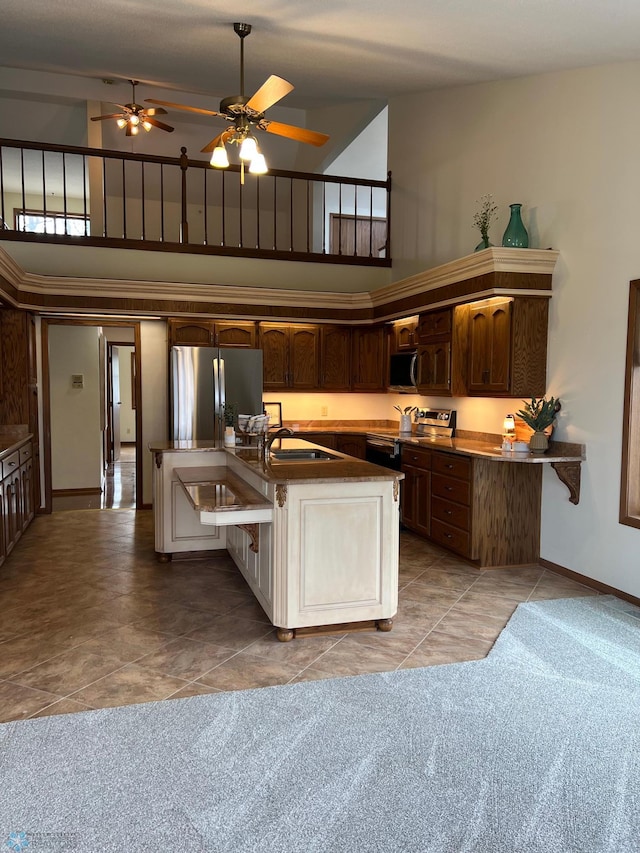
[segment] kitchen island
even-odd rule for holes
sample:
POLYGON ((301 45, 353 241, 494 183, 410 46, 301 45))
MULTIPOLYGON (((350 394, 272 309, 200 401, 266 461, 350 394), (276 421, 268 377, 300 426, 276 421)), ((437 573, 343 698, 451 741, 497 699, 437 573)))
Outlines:
POLYGON ((263 455, 257 447, 217 448, 213 442, 165 442, 149 446, 154 455, 154 511, 156 551, 162 561, 177 552, 227 549, 283 642, 292 639, 296 633, 330 625, 370 625, 384 631, 390 630, 397 607, 398 585, 399 481, 403 475, 296 438, 284 439, 273 445, 276 452, 263 455))

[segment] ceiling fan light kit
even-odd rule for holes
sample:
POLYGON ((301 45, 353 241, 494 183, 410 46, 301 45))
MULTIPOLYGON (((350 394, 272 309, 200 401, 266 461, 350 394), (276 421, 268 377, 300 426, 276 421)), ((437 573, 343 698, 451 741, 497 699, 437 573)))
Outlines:
POLYGON ((226 97, 220 101, 218 112, 155 99, 146 99, 146 102, 220 118, 232 123, 232 127, 222 132, 201 149, 202 153, 212 153, 210 163, 214 168, 224 169, 230 165, 226 145, 236 144, 239 149, 242 183, 244 179, 244 167, 247 162, 249 171, 253 175, 265 174, 268 170, 266 161, 252 132, 253 128, 319 147, 327 142, 329 135, 269 120, 264 115, 265 111, 279 101, 295 87, 283 78, 271 75, 250 98, 244 95, 244 40, 251 32, 251 24, 237 22, 233 24, 234 30, 240 39, 240 95, 226 97))
POLYGON ((126 136, 137 136, 141 125, 148 133, 154 126, 167 132, 173 132, 174 128, 156 119, 155 116, 165 114, 166 110, 162 108, 154 109, 147 109, 135 102, 135 88, 138 82, 130 79, 132 87, 132 101, 128 104, 115 104, 123 112, 113 114, 91 117, 92 122, 115 118, 118 128, 122 129, 126 128, 126 136))

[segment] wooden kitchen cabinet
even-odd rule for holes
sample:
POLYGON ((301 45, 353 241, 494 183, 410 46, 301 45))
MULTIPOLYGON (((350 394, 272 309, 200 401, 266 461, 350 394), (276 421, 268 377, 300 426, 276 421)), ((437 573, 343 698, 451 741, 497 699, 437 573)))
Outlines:
POLYGON ((285 324, 264 322, 259 325, 259 340, 263 355, 264 390, 316 390, 319 384, 320 335, 318 326, 309 324, 285 324))
POLYGON ((351 391, 351 357, 352 337, 351 328, 347 326, 329 326, 321 325, 320 330, 320 386, 323 391, 351 391))
POLYGON ((328 449, 337 449, 336 442, 336 434, 331 432, 319 432, 313 433, 305 432, 300 434, 300 437, 307 441, 312 442, 328 449))
POLYGON ((465 557, 473 559, 472 536, 471 521, 473 461, 471 458, 438 452, 434 452, 432 459, 431 502, 431 539, 465 557))
POLYGON ((468 394, 480 396, 509 396, 526 397, 543 396, 546 391, 546 374, 548 307, 548 299, 518 297, 511 299, 490 299, 467 306, 468 370, 466 385, 468 394))
POLYGON ((430 533, 431 523, 431 451, 426 448, 403 445, 402 450, 402 472, 406 475, 401 485, 402 492, 401 501, 401 516, 402 524, 407 528, 423 536, 428 537, 430 533))
POLYGON ((400 352, 416 350, 417 336, 418 317, 414 316, 406 319, 394 322, 392 326, 392 332, 391 345, 394 352, 400 352))
POLYGON ((418 392, 425 395, 434 394, 449 396, 452 392, 451 384, 452 372, 452 308, 427 312, 420 315, 416 333, 418 342, 416 372, 418 392))
POLYGON ((356 327, 353 331, 353 373, 352 390, 374 392, 386 390, 387 380, 387 329, 381 325, 365 327, 356 327))
POLYGON ((252 321, 229 321, 202 319, 191 319, 187 320, 175 319, 168 319, 170 346, 179 345, 209 346, 255 348, 257 339, 256 330, 256 323, 252 321))
POLYGON ((0 565, 11 552, 35 514, 33 466, 33 446, 31 440, 26 440, 16 449, 11 452, 6 452, 0 459, 0 565))
POLYGON ((335 449, 341 452, 358 459, 366 459, 366 435, 353 435, 336 433, 335 438, 336 440, 335 449))

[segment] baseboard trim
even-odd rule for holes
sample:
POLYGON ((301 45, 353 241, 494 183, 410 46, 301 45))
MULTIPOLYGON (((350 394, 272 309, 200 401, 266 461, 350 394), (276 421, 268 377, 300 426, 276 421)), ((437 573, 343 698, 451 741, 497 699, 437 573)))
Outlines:
POLYGON ((546 559, 540 558, 538 563, 545 568, 556 573, 563 575, 577 582, 594 589, 602 593, 614 595, 635 605, 640 607, 640 598, 627 593, 589 577, 585 576, 546 559))
POLYGON ((99 487, 95 488, 62 489, 52 490, 52 498, 79 496, 98 495, 102 494, 102 489, 99 487))

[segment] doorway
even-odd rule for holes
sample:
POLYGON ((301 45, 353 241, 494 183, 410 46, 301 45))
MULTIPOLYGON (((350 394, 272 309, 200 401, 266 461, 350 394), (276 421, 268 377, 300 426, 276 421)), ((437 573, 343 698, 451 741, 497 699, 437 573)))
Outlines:
POLYGON ((138 321, 87 320, 42 318, 43 421, 43 450, 44 512, 66 509, 101 508, 133 508, 142 506, 142 456, 141 451, 142 421, 140 405, 140 325, 138 321))

